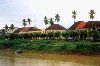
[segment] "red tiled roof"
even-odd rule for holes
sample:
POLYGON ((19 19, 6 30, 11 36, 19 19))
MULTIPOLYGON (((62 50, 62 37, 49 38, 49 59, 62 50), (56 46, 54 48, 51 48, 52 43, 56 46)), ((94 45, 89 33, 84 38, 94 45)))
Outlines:
POLYGON ((53 24, 53 25, 48 27, 46 30, 66 30, 66 28, 58 24, 53 24))
POLYGON ((33 27, 25 27, 17 29, 20 31, 18 32, 23 32, 34 31, 40 31, 40 29, 33 27))
POLYGON ((76 23, 72 25, 69 29, 74 29, 82 22, 84 21, 77 21, 79 22, 74 22, 76 23))
POLYGON ((87 23, 88 22, 81 22, 78 26, 77 25, 75 29, 83 29, 87 23))
POLYGON ((95 29, 96 28, 100 28, 100 21, 90 21, 86 22, 82 21, 77 21, 79 22, 74 22, 76 23, 72 25, 69 29, 82 29, 87 28, 91 28, 95 29), (92 27, 92 25, 93 25, 93 26, 92 27))

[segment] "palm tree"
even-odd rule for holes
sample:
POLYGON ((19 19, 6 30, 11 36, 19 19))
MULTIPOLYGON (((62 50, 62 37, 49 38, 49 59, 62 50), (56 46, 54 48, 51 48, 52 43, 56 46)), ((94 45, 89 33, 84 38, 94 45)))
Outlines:
POLYGON ((9 30, 7 29, 9 28, 7 24, 5 26, 5 30, 9 30))
MULTIPOLYGON (((49 21, 48 20, 46 16, 45 15, 44 21, 45 25, 47 25, 49 21)), ((47 28, 47 27, 46 26, 46 28, 47 28)))
POLYGON ((91 20, 92 18, 92 21, 95 17, 94 18, 95 11, 94 10, 90 10, 89 15, 91 20))
POLYGON ((25 27, 27 24, 24 18, 23 20, 23 26, 25 27))
POLYGON ((11 24, 10 29, 13 30, 15 29, 13 28, 15 28, 13 24, 11 24))
MULTIPOLYGON (((94 20, 92 19, 96 18, 94 17, 95 11, 94 10, 90 10, 89 15, 90 19, 94 20)), ((93 27, 93 21, 92 23, 92 29, 93 27)))
POLYGON ((6 33, 7 33, 9 28, 7 24, 6 24, 4 28, 5 28, 6 33))
POLYGON ((59 22, 60 21, 60 17, 59 14, 56 14, 55 17, 55 21, 59 22))
POLYGON ((14 28, 15 28, 13 24, 10 24, 12 25, 8 28, 13 32, 10 33, 13 33, 14 28))
POLYGON ((77 14, 75 10, 73 12, 72 10, 72 15, 73 13, 72 17, 74 20, 74 30, 75 28, 75 22, 76 16, 77 14))
POLYGON ((30 26, 30 22, 32 22, 30 18, 27 19, 30 26))
POLYGON ((53 17, 52 19, 51 17, 49 22, 51 26, 54 24, 53 17))

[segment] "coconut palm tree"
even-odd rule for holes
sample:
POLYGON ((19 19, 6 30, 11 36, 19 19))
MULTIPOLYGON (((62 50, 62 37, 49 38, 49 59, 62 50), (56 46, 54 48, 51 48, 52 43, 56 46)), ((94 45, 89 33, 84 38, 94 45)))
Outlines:
MULTIPOLYGON (((49 21, 48 20, 46 16, 45 15, 44 20, 45 25, 47 25, 49 21)), ((47 28, 47 27, 46 26, 46 28, 47 28)))
POLYGON ((56 14, 55 17, 55 21, 59 22, 60 21, 60 17, 59 14, 56 14))
POLYGON ((30 26, 30 22, 32 22, 30 18, 27 19, 30 26))
POLYGON ((89 15, 90 19, 94 20, 92 19, 96 18, 94 17, 95 11, 94 10, 90 10, 89 15))
MULTIPOLYGON (((94 17, 95 11, 94 10, 90 10, 89 15, 90 19, 94 20, 92 19, 96 18, 94 17)), ((93 27, 93 21, 92 23, 92 29, 93 27)))
POLYGON ((54 24, 53 17, 52 19, 51 17, 49 22, 51 26, 54 24))
POLYGON ((26 19, 23 19, 23 23, 22 21, 24 28, 27 24, 25 20, 26 19))
POLYGON ((15 25, 11 24, 10 29, 13 31, 15 27, 13 26, 15 25))
POLYGON ((5 30, 8 30, 9 28, 7 24, 5 26, 5 30))
POLYGON ((76 16, 77 14, 75 10, 73 12, 72 10, 72 15, 73 13, 72 17, 74 20, 74 30, 75 28, 75 22, 76 16))
POLYGON ((6 34, 8 32, 9 28, 7 24, 6 24, 4 28, 5 28, 6 34))
POLYGON ((15 28, 13 24, 11 24, 11 27, 10 25, 9 29, 9 31, 10 29, 12 34, 14 29, 15 28))

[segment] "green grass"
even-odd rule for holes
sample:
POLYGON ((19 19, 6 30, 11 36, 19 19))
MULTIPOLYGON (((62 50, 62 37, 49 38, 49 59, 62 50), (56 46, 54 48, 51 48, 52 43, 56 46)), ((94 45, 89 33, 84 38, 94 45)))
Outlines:
POLYGON ((58 40, 0 40, 0 49, 5 49, 9 48, 15 50, 20 50, 18 49, 26 50, 30 50, 43 51, 48 52, 46 51, 53 52, 61 52, 76 53, 95 53, 93 54, 98 53, 100 53, 100 42, 96 42, 84 41, 72 41, 58 40))

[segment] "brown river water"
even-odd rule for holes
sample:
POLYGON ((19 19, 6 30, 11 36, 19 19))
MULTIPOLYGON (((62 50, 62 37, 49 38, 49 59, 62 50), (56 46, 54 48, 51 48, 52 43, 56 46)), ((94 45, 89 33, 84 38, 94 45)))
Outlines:
POLYGON ((21 54, 8 52, 9 51, 0 51, 0 66, 100 66, 100 57, 92 56, 85 56, 71 55, 65 55, 51 54, 45 54, 47 53, 43 54, 34 52, 22 53, 21 54))

